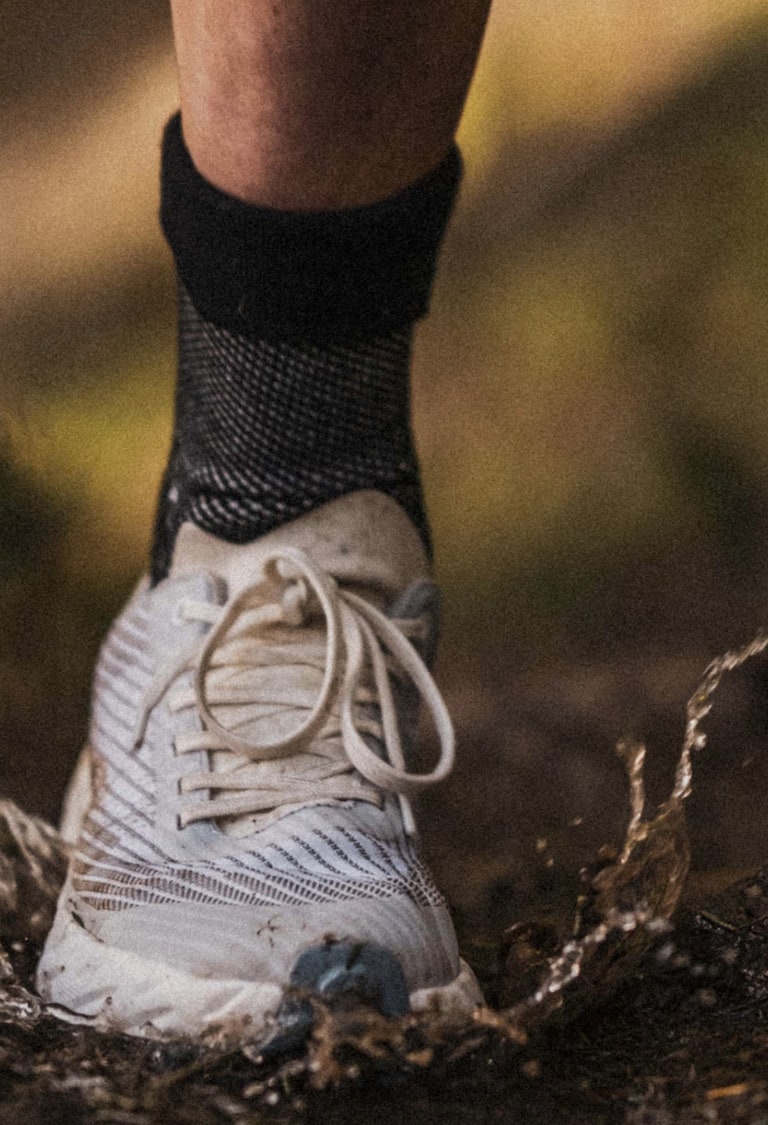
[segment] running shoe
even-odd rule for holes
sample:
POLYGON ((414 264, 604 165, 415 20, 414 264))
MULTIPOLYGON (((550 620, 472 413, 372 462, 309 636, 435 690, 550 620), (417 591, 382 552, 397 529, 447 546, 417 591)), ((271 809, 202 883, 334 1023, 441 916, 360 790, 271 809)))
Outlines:
MULTIPOLYGON (((392 965, 413 1011, 436 1005, 449 1016, 468 1014, 482 998, 470 969, 461 961, 446 904, 420 857, 409 798, 445 778, 453 763, 454 739, 451 721, 428 668, 436 637, 439 599, 418 534, 398 504, 384 494, 368 491, 346 495, 246 545, 229 544, 188 523, 179 530, 169 577, 153 586, 144 578, 105 641, 96 671, 90 736, 67 795, 62 831, 73 846, 70 868, 37 973, 38 992, 62 1014, 135 1035, 252 1037, 262 1032, 291 982, 307 983, 307 965, 364 973, 366 964, 392 965), (409 771, 420 703, 430 711, 440 747, 437 763, 427 774, 409 771)), ((398 980, 391 981, 390 1010, 399 1011, 398 980)))

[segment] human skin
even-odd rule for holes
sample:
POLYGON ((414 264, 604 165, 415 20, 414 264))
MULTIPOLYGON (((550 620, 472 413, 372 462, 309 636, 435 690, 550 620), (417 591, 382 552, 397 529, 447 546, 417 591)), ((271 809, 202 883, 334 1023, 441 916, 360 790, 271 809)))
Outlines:
POLYGON ((325 210, 365 205, 395 193, 438 165, 452 143, 479 51, 490 0, 171 0, 185 142, 200 173, 222 190, 250 203, 284 209, 325 210))

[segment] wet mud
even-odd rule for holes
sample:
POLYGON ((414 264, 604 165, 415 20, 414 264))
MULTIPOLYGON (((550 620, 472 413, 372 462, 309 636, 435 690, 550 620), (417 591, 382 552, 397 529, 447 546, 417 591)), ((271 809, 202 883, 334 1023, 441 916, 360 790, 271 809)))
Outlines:
POLYGON ((645 746, 628 738, 619 744, 629 795, 623 839, 601 848, 581 873, 578 900, 559 912, 530 901, 528 913, 496 934, 465 931, 465 954, 475 963, 489 1001, 470 1024, 452 1025, 439 1013, 390 1019, 345 997, 334 1002, 311 996, 295 997, 314 1011, 310 1031, 297 1038, 278 1025, 264 1038, 232 1045, 213 1035, 208 1043, 142 1041, 63 1021, 37 1001, 31 981, 66 862, 66 850, 51 827, 5 800, 0 806, 0 1122, 355 1122, 374 1111, 378 1122, 609 1122, 644 1123, 741 1121, 768 1124, 768 874, 759 870, 726 886, 722 873, 709 878, 710 893, 691 893, 690 853, 685 806, 696 783, 698 756, 710 754, 705 730, 721 678, 762 652, 768 642, 763 637, 713 663, 689 701, 671 791, 655 808, 645 799, 645 746))

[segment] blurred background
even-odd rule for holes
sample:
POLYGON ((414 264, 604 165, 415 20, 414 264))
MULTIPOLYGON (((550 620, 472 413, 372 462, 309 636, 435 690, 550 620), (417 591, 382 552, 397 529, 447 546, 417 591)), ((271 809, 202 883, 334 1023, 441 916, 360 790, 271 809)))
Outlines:
MULTIPOLYGON (((611 744, 622 732, 649 736, 655 751, 651 791, 663 794, 680 740, 686 699, 709 657, 752 636, 768 617, 768 103, 768 0, 497 0, 461 132, 468 175, 447 242, 430 317, 419 332, 415 376, 416 424, 446 601, 446 634, 440 670, 466 748, 458 778, 427 810, 427 840, 444 881, 461 911, 487 916, 521 890, 550 883, 621 828, 626 796, 611 744), (452 854, 439 840, 450 817, 452 854)), ((166 0, 107 5, 94 0, 4 0, 0 130, 0 789, 31 810, 53 816, 87 721, 90 670, 101 634, 144 564, 158 481, 169 441, 175 334, 172 270, 156 221, 159 134, 177 99, 166 0)), ((702 865, 739 868, 765 856, 768 839, 759 751, 768 729, 764 706, 768 675, 758 667, 734 692, 721 746, 707 757, 692 811, 702 865)))

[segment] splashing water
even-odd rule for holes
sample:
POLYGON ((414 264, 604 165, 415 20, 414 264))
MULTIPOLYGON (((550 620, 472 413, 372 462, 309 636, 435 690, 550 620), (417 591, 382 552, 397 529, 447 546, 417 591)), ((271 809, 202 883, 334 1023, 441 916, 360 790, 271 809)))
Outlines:
MULTIPOLYGON (((628 777, 630 811, 622 848, 590 871, 586 893, 580 898, 572 937, 553 953, 554 944, 536 960, 542 967, 536 983, 499 1011, 484 1007, 476 1013, 474 1034, 483 1029, 498 1031, 514 1043, 523 1044, 528 1032, 553 1018, 568 1019, 588 1005, 599 1004, 627 980, 655 937, 667 930, 689 870, 690 854, 683 804, 691 792, 694 757, 708 741, 701 728, 723 676, 768 649, 768 634, 760 634, 743 648, 725 653, 710 664, 687 705, 685 734, 671 793, 652 818, 645 817, 644 744, 624 739, 617 747, 628 777)), ((51 827, 17 809, 11 802, 0 800, 0 938, 8 949, 22 932, 37 945, 48 927, 66 864, 67 850, 51 827)), ((318 1086, 343 1080, 335 1060, 339 1049, 353 1040, 359 1057, 379 1058, 383 1051, 410 1068, 428 1066, 452 1027, 437 1013, 388 1020, 372 1011, 367 1016, 338 1014, 318 1005, 317 1027, 308 1045, 307 1066, 318 1086)), ((0 1016, 28 1027, 45 1012, 0 949, 0 1016)))
POLYGON ((8 940, 25 937, 42 943, 52 923, 57 895, 65 876, 68 857, 68 851, 55 829, 39 818, 24 814, 12 801, 0 799, 0 937, 8 940))
POLYGON ((732 672, 768 648, 768 634, 761 633, 740 649, 727 652, 710 663, 687 705, 685 734, 670 796, 660 806, 654 819, 645 819, 644 744, 622 739, 616 748, 625 765, 629 785, 630 813, 623 846, 614 860, 600 867, 591 877, 588 893, 580 900, 573 935, 554 956, 546 957, 544 975, 533 992, 500 1012, 484 1008, 478 1015, 479 1023, 514 1033, 537 1026, 564 1007, 567 989, 568 1015, 572 1016, 588 1002, 593 1005, 608 997, 629 975, 656 936, 666 931, 681 894, 690 867, 690 849, 683 804, 692 791, 693 757, 705 747, 707 737, 700 726, 712 709, 712 699, 726 673, 732 672))

